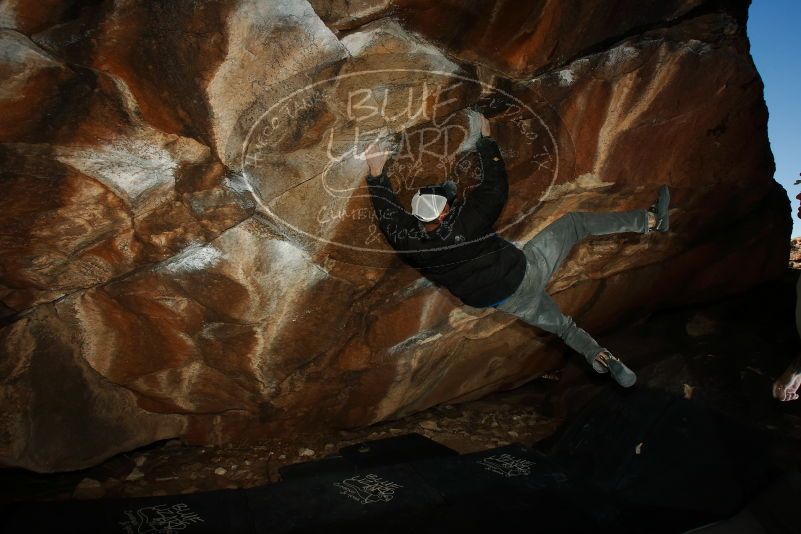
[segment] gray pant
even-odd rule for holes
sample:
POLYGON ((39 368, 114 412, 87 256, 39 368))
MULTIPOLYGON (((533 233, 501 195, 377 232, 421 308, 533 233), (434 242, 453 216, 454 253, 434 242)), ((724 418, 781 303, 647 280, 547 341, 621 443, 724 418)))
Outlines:
POLYGON ((625 212, 592 213, 588 212, 570 212, 552 223, 523 245, 522 249, 527 259, 525 275, 519 287, 508 299, 497 305, 497 309, 516 316, 525 322, 557 335, 570 347, 581 354, 591 363, 602 348, 587 332, 577 326, 571 317, 564 315, 544 289, 554 273, 569 254, 575 244, 590 235, 601 235, 628 232, 648 233, 647 210, 641 209, 625 212))

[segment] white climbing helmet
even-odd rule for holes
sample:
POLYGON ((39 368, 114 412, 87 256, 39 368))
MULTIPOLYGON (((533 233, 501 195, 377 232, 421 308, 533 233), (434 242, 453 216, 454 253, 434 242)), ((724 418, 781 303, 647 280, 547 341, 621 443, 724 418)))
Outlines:
POLYGON ((412 214, 420 220, 424 222, 429 222, 434 220, 439 216, 448 200, 443 196, 435 194, 422 194, 418 190, 412 199, 412 214))
POLYGON ((416 192, 411 201, 412 213, 415 217, 424 222, 429 222, 435 220, 441 213, 447 203, 455 198, 456 194, 456 184, 450 180, 445 183, 421 188, 416 192))

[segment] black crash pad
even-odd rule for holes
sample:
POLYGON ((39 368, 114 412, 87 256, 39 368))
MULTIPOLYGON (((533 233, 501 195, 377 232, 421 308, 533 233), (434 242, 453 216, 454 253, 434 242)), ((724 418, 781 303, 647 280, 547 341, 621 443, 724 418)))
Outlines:
POLYGON ((279 470, 282 480, 290 480, 321 475, 345 473, 354 473, 360 468, 367 468, 404 463, 430 458, 438 458, 458 455, 457 452, 418 433, 407 434, 358 443, 341 448, 338 455, 330 456, 319 460, 304 462, 283 466, 279 470))
POLYGON ((661 391, 636 388, 626 390, 609 388, 599 394, 549 441, 548 456, 574 480, 579 480, 589 493, 608 495, 616 503, 597 518, 623 531, 633 531, 648 523, 652 532, 677 532, 692 526, 729 516, 743 506, 754 480, 747 477, 759 471, 763 462, 758 439, 742 439, 756 434, 756 429, 744 428, 695 402, 661 391))
POLYGON ((359 532, 374 528, 382 532, 406 531, 416 525, 425 522, 443 503, 441 496, 435 491, 407 464, 365 468, 353 473, 328 474, 292 480, 248 491, 247 496, 256 532, 359 532))
POLYGON ((95 533, 122 533, 129 534, 178 532, 205 533, 248 533, 252 531, 247 502, 243 490, 225 490, 184 495, 130 499, 104 499, 96 500, 17 503, 8 507, 1 531, 11 533, 68 532, 95 533))
POLYGON ((365 531, 430 533, 539 531, 550 532, 674 533, 733 516, 758 492, 763 460, 758 447, 766 441, 758 434, 726 421, 688 400, 651 390, 609 388, 593 399, 583 411, 569 421, 538 451, 516 444, 462 456, 420 435, 407 435, 341 448, 340 455, 283 469, 284 481, 264 487, 155 498, 15 504, 5 512, 4 532, 151 532, 361 532, 365 531))
POLYGON ((283 481, 293 480, 339 473, 352 473, 356 471, 356 466, 347 459, 338 455, 336 455, 313 461, 301 462, 280 467, 278 471, 283 481))
POLYGON ((340 449, 340 454, 357 466, 363 468, 411 462, 431 458, 437 458, 453 456, 458 456, 457 452, 418 433, 409 433, 407 434, 354 444, 340 449))

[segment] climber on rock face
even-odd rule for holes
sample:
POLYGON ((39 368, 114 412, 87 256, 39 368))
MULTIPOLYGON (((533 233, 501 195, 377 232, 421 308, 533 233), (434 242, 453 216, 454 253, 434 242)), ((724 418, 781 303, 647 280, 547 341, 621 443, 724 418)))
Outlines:
POLYGON ((668 231, 668 186, 661 186, 656 203, 648 209, 605 213, 569 212, 549 225, 520 248, 498 236, 492 228, 507 199, 508 187, 505 165, 497 144, 490 136, 490 123, 483 115, 470 110, 470 123, 481 131, 475 144, 484 174, 481 183, 462 201, 457 200, 455 183, 451 182, 420 188, 413 197, 411 215, 398 203, 384 168, 390 151, 382 149, 380 140, 370 144, 364 154, 370 171, 366 179, 379 225, 387 240, 406 262, 435 283, 445 287, 465 304, 478 308, 492 307, 515 316, 530 324, 557 335, 569 346, 581 354, 597 373, 609 373, 616 382, 626 388, 636 382, 636 374, 564 314, 545 291, 547 283, 575 245, 587 236, 631 232, 645 233, 668 231))
MULTIPOLYGON (((773 383, 773 396, 780 401, 791 401, 799 398, 799 388, 801 388, 801 355, 797 355, 782 375, 773 383)), ((796 288, 796 307, 795 314, 796 326, 799 336, 801 336, 801 275, 799 277, 796 288)), ((797 216, 801 219, 801 203, 797 212, 797 216)), ((801 193, 795 197, 801 202, 801 193)), ((797 186, 801 181, 796 181, 797 186)))

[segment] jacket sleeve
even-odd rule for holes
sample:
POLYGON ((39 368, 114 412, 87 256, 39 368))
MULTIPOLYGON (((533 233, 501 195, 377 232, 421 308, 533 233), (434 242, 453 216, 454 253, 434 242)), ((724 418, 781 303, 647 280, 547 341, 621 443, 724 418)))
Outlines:
POLYGON ((484 227, 489 228, 494 224, 505 204, 508 196, 508 177, 506 172, 505 165, 496 141, 490 137, 481 136, 475 145, 479 154, 482 168, 482 182, 471 191, 467 197, 464 207, 468 218, 473 219, 476 226, 480 222, 484 227))
POLYGON ((383 171, 377 178, 368 174, 366 178, 373 206, 378 222, 379 227, 386 237, 389 244, 396 248, 401 247, 410 238, 420 233, 416 218, 404 210, 392 189, 387 174, 383 171))

